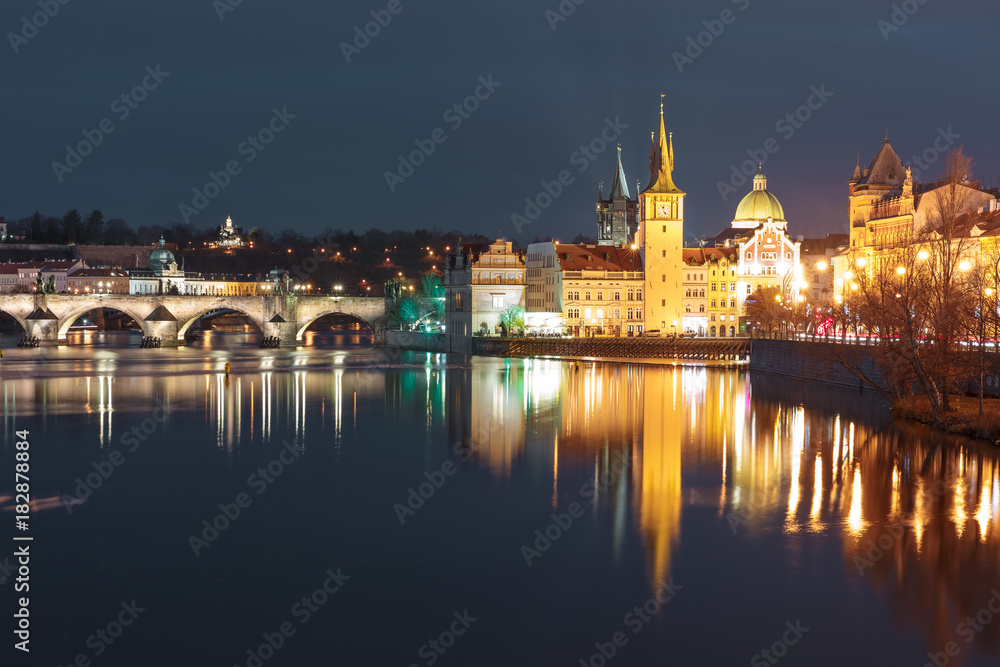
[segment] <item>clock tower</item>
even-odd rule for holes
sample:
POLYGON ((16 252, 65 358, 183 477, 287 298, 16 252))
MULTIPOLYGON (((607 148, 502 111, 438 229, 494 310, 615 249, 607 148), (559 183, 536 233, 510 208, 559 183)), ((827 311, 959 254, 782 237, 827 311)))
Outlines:
POLYGON ((659 139, 651 139, 650 165, 651 182, 640 195, 640 222, 636 240, 642 254, 646 287, 646 303, 645 324, 646 330, 659 329, 663 335, 683 332, 682 310, 683 298, 683 226, 685 193, 676 187, 672 179, 674 164, 672 134, 666 134, 661 94, 659 139))

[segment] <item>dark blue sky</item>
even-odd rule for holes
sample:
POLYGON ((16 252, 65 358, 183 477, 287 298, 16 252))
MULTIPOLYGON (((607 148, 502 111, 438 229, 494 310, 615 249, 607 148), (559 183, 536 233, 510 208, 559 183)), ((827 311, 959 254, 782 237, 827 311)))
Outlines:
MULTIPOLYGON (((718 184, 771 137, 780 148, 765 164, 770 188, 783 202, 792 234, 816 235, 845 230, 847 185, 858 151, 867 165, 887 132, 904 161, 933 146, 940 129, 952 128, 985 180, 998 175, 996 32, 1000 23, 996 2, 909 0, 915 13, 886 39, 878 21, 891 21, 895 3, 866 0, 827 2, 724 0, 700 3, 587 0, 553 30, 547 10, 558 11, 559 1, 484 3, 399 0, 400 13, 348 63, 342 48, 389 0, 320 2, 247 0, 218 16, 228 0, 179 0, 168 3, 71 0, 26 40, 11 38, 39 8, 38 0, 8 0, 2 5, 4 148, 0 213, 13 220, 38 210, 53 215, 96 208, 137 225, 182 221, 181 204, 208 203, 189 220, 202 227, 220 225, 230 213, 239 225, 312 234, 328 226, 344 228, 458 229, 530 240, 536 235, 568 239, 580 232, 594 235, 597 182, 610 183, 614 169, 613 148, 589 162, 572 154, 601 135, 607 117, 628 125, 620 134, 629 186, 648 179, 649 132, 656 127, 660 92, 666 93, 667 128, 675 133, 676 183, 687 192, 686 230, 691 239, 727 227, 748 184, 723 201, 718 184), (573 183, 519 235, 510 220, 565 169, 573 183), (385 175, 439 127, 444 143, 392 191, 385 175), (674 56, 728 8, 731 22, 680 72, 674 56), (460 125, 444 112, 472 94, 489 75, 499 84, 460 125), (67 163, 66 146, 84 141, 84 130, 102 142, 59 182, 52 162, 67 163), (211 202, 194 202, 194 192, 232 160, 238 172, 211 202), (808 101, 812 86, 833 93, 800 127, 776 123, 808 101), (270 124, 276 108, 294 115, 261 151, 243 142, 270 124), (144 81, 150 89, 134 109, 116 100, 144 81), (168 75, 157 83, 146 71, 157 66, 168 75), (109 134, 97 130, 105 117, 115 129, 109 134)), ((930 181, 940 173, 940 161, 921 174, 930 181)))

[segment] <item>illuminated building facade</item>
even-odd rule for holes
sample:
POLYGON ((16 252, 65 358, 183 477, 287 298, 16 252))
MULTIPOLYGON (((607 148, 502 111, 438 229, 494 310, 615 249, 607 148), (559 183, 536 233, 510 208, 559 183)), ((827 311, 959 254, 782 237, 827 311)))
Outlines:
POLYGON ((607 199, 603 194, 603 187, 599 188, 598 199, 596 207, 598 218, 598 245, 624 246, 633 243, 638 226, 638 199, 631 199, 621 159, 621 146, 617 151, 617 166, 607 199))
POLYGON ((661 101, 659 139, 652 141, 650 159, 651 182, 640 195, 640 223, 635 244, 641 249, 646 287, 645 327, 649 330, 658 330, 665 334, 676 334, 682 332, 683 288, 683 230, 685 193, 673 183, 674 157, 672 135, 667 135, 661 101))
POLYGON ((498 239, 490 244, 459 243, 459 255, 450 258, 444 281, 445 294, 446 330, 449 335, 460 336, 483 335, 497 335, 501 333, 501 315, 509 309, 517 308, 524 312, 525 306, 526 271, 524 253, 513 249, 513 242, 498 239))

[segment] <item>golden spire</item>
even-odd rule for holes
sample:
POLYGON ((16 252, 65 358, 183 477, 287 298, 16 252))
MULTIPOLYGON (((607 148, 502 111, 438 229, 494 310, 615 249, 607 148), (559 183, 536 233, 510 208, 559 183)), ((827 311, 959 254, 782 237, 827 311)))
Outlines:
POLYGON ((658 149, 652 157, 651 163, 652 179, 646 191, 663 192, 669 192, 683 194, 672 181, 672 171, 674 167, 674 160, 672 140, 672 133, 668 134, 665 129, 664 106, 663 99, 665 95, 661 93, 660 121, 658 149))

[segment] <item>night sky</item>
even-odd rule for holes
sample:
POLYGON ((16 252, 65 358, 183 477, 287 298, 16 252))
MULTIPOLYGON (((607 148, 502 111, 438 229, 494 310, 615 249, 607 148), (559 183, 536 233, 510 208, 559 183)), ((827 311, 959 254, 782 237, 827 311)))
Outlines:
MULTIPOLYGON (((730 183, 732 168, 760 152, 770 137, 779 148, 764 165, 770 189, 784 203, 790 233, 811 236, 846 231, 847 184, 858 154, 867 166, 887 133, 904 161, 937 145, 964 145, 985 182, 1000 175, 1000 133, 996 132, 998 12, 994 1, 911 0, 895 3, 866 0, 827 2, 727 0, 700 3, 587 0, 578 5, 559 0, 506 2, 193 0, 159 3, 100 0, 7 0, 2 4, 4 141, 0 213, 9 219, 98 208, 135 226, 188 220, 200 227, 219 226, 230 213, 238 225, 314 234, 323 229, 455 229, 530 241, 536 236, 569 240, 578 233, 594 235, 597 183, 612 181, 615 142, 621 142, 630 190, 648 182, 648 151, 662 92, 676 155, 675 183, 687 192, 686 233, 689 243, 727 227, 749 182, 722 199, 719 183, 730 183), (566 169, 573 182, 519 234, 510 220, 566 169), (442 142, 405 180, 387 183, 386 173, 435 133, 442 142), (235 173, 211 200, 195 201, 195 193, 231 162, 235 173), (373 21, 372 11, 392 20, 357 50, 355 29, 373 21), (828 91, 804 123, 781 120, 809 101, 813 88, 828 91), (592 161, 575 152, 602 134, 613 142, 592 161), (65 148, 86 141, 84 131, 101 142, 77 163, 65 148), (50 3, 59 10, 37 31, 22 23, 50 3), (243 143, 271 124, 279 129, 268 145, 243 143), (467 119, 446 111, 478 91, 467 119), (704 31, 700 56, 687 42, 704 31), (141 102, 120 99, 138 86, 141 102), (606 118, 628 126, 612 132, 606 118)), ((920 174, 933 181, 941 172, 941 159, 920 174)))

